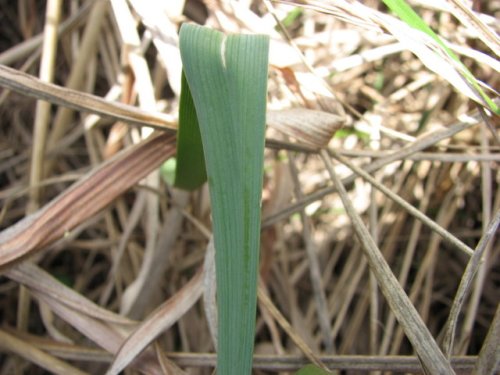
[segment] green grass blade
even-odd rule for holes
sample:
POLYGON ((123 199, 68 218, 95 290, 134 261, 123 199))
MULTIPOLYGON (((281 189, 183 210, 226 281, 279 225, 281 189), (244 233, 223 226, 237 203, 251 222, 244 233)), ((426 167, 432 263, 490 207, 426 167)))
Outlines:
POLYGON ((186 76, 197 112, 203 144, 212 205, 212 212, 216 253, 217 298, 218 312, 218 347, 217 374, 222 375, 251 374, 255 324, 256 295, 260 234, 260 203, 263 174, 263 159, 266 101, 267 92, 268 38, 264 36, 234 35, 225 36, 219 32, 199 26, 184 24, 180 32, 180 50, 186 76))
POLYGON ((312 365, 307 365, 305 366, 295 373, 295 375, 329 375, 330 373, 316 366, 312 365))
POLYGON ((403 21, 410 26, 430 36, 442 49, 442 51, 460 67, 459 71, 476 92, 484 101, 489 108, 489 109, 498 114, 500 113, 498 106, 494 102, 482 89, 474 76, 461 62, 454 52, 450 50, 442 40, 404 0, 383 0, 384 3, 403 21))
POLYGON ((175 180, 174 185, 179 188, 187 190, 193 190, 201 186, 207 179, 202 143, 197 116, 190 89, 183 71, 181 85, 181 91, 179 111, 179 126, 177 138, 177 163, 175 171, 175 180))

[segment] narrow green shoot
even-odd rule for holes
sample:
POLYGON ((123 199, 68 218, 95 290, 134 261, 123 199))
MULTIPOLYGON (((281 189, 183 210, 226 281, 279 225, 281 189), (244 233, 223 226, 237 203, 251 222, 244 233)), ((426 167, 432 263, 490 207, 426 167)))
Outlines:
POLYGON ((203 148, 197 116, 190 89, 183 71, 181 85, 181 91, 179 111, 179 125, 177 139, 177 162, 175 172, 175 180, 174 185, 179 188, 186 190, 193 190, 201 186, 207 179, 205 164, 203 153, 203 148))
POLYGON ((405 0, 383 0, 384 3, 403 21, 409 26, 426 34, 430 37, 440 46, 442 50, 450 59, 454 61, 459 68, 459 72, 467 81, 486 104, 494 113, 500 114, 500 110, 493 100, 483 91, 476 79, 473 75, 460 60, 457 56, 425 22, 411 7, 405 0))
POLYGON ((199 124, 206 164, 211 199, 214 239, 216 251, 218 326, 217 375, 251 374, 255 324, 256 296, 260 234, 260 203, 263 178, 263 156, 267 87, 267 73, 269 41, 266 36, 235 35, 225 36, 221 33, 207 28, 184 23, 180 32, 180 48, 186 79, 191 92, 199 124))
POLYGON ((295 375, 329 375, 330 373, 314 365, 309 365, 305 366, 295 373, 295 375))

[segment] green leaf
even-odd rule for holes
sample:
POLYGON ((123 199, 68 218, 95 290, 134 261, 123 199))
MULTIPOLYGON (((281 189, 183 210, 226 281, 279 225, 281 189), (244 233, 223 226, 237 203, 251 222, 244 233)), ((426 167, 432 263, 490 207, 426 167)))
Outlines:
POLYGON ((382 0, 394 13, 398 15, 400 19, 410 26, 430 36, 441 48, 444 53, 458 65, 459 69, 459 73, 463 76, 476 92, 484 101, 489 108, 494 112, 498 114, 500 113, 499 107, 495 103, 482 89, 474 76, 461 62, 454 52, 450 50, 441 39, 406 2, 405 0, 382 0))
POLYGON ((171 157, 161 165, 160 169, 160 173, 162 178, 164 182, 170 185, 174 185, 175 183, 175 179, 177 160, 175 157, 171 157))
POLYGON ((251 374, 254 338, 260 233, 260 203, 263 178, 263 163, 269 41, 266 36, 235 35, 225 36, 221 32, 185 23, 180 30, 180 50, 185 72, 198 117, 206 164, 211 199, 216 261, 218 323, 217 374, 222 375, 251 374))
POLYGON ((179 125, 177 139, 177 163, 175 171, 175 179, 174 186, 187 190, 194 190, 202 185, 207 179, 202 143, 197 116, 190 89, 183 71, 181 83, 181 91, 179 111, 179 125))
MULTIPOLYGON (((294 22, 296 22, 303 13, 303 9, 298 7, 296 7, 289 12, 288 12, 286 16, 283 18, 281 22, 282 22, 283 26, 288 27, 286 28, 291 27, 294 22)), ((278 25, 275 29, 279 29, 278 25)))
POLYGON ((330 373, 316 366, 312 365, 307 365, 301 369, 297 372, 296 371, 295 375, 329 375, 330 373))

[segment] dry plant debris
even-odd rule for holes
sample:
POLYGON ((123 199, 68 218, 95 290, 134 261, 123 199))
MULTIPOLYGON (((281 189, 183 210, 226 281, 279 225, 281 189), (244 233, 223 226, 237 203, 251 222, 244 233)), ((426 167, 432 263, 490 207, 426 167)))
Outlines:
MULTIPOLYGON (((422 372, 422 367, 393 312, 396 306, 376 279, 368 248, 387 262, 379 278, 390 272, 405 291, 439 349, 457 373, 493 374, 497 365, 500 330, 499 286, 500 154, 499 120, 423 64, 398 37, 397 22, 379 1, 191 1, 86 1, 74 2, 24 0, 17 2, 0 1, 0 72, 0 196, 0 373, 104 374, 114 360, 129 362, 128 373, 212 374, 214 364, 215 300, 210 208, 206 186, 193 194, 173 189, 158 167, 174 155, 181 68, 177 33, 181 22, 196 22, 227 32, 266 33, 271 39, 261 261, 254 370, 256 374, 288 374, 311 362, 346 374, 422 372)), ((494 98, 499 80, 498 1, 411 1, 420 15, 443 39, 494 98)))

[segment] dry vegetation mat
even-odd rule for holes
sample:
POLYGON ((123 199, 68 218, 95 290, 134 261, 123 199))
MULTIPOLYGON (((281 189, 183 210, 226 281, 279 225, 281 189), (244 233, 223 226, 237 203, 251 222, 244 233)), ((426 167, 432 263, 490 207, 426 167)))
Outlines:
POLYGON ((500 126, 498 101, 500 44, 497 1, 365 1, 173 0, 165 1, 85 0, 66 2, 59 0, 0 2, 0 264, 0 374, 120 374, 200 374, 265 374, 355 374, 362 373, 495 374, 500 363, 500 250, 498 232, 500 217, 500 126))

